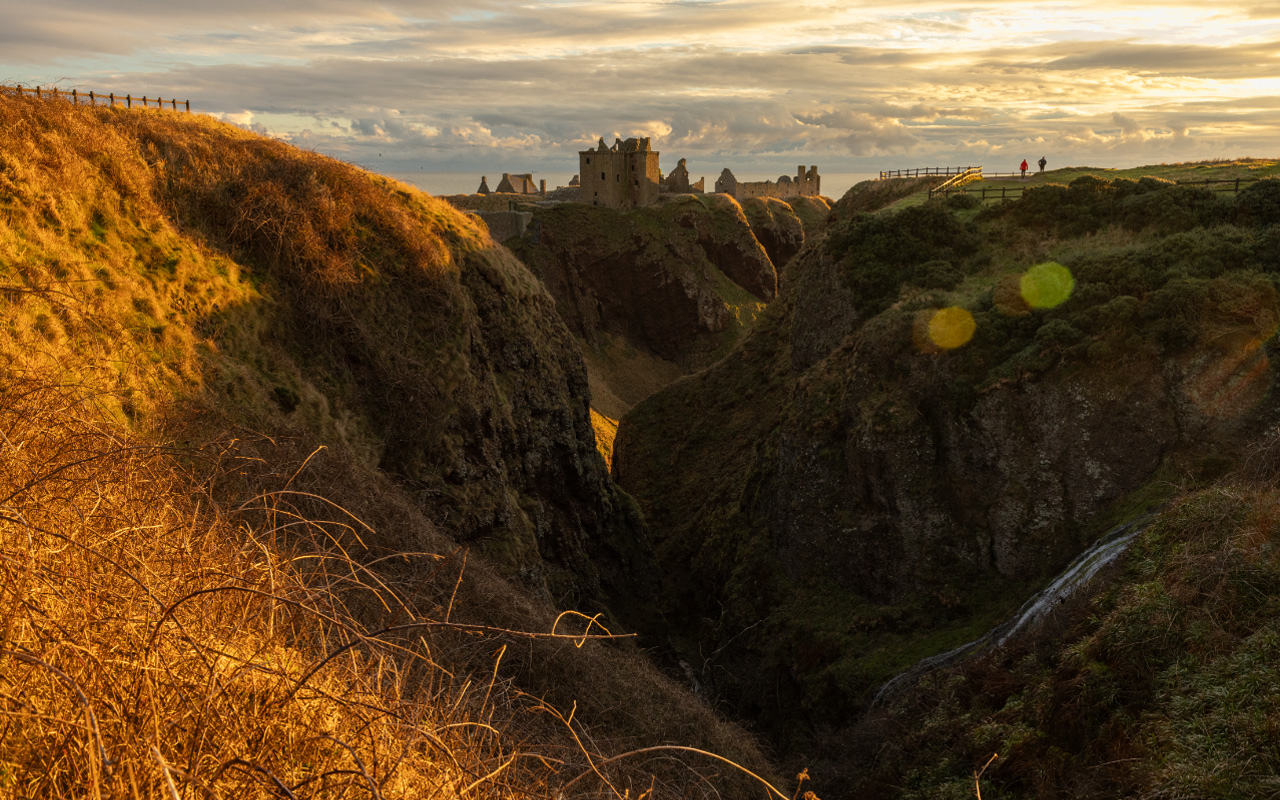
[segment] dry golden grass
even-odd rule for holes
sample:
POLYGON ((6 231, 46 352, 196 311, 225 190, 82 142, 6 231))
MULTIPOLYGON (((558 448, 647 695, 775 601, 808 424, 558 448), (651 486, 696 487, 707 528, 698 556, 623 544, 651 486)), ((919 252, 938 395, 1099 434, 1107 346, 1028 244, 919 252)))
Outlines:
POLYGON ((342 447, 319 451, 315 430, 247 431, 228 420, 206 381, 233 382, 259 358, 261 290, 235 259, 244 254, 290 278, 295 308, 340 309, 354 283, 395 283, 399 274, 370 269, 371 262, 425 279, 426 291, 446 292, 459 255, 490 246, 482 230, 439 201, 343 165, 194 116, 82 107, 0 97, 0 501, 0 797, 550 797, 567 788, 572 797, 764 795, 756 781, 703 751, 714 750, 757 772, 768 769, 755 744, 657 671, 629 643, 582 640, 601 628, 522 593, 436 530, 405 490, 342 447))
POLYGON ((343 552, 358 539, 360 525, 335 508, 336 523, 308 520, 292 512, 287 491, 223 511, 200 487, 188 487, 171 456, 101 424, 92 398, 80 399, 64 387, 19 381, 7 383, 0 398, 0 467, 3 629, 0 636, 0 783, 19 796, 161 797, 340 796, 355 789, 373 796, 432 797, 518 795, 545 782, 549 764, 506 738, 494 724, 496 703, 510 701, 506 684, 459 682, 431 661, 426 630, 442 620, 424 620, 387 585, 343 552), (402 613, 398 630, 371 630, 354 610, 371 604, 402 613), (241 519, 252 508, 257 525, 241 519))
MULTIPOLYGON (((485 620, 485 597, 505 601, 510 590, 467 577, 464 554, 397 553, 369 560, 364 540, 377 532, 295 479, 308 465, 283 478, 282 485, 234 505, 225 501, 251 470, 242 453, 177 453, 148 445, 107 421, 98 398, 58 385, 14 378, 0 388, 0 620, 0 789, 19 797, 548 797, 575 786, 579 796, 716 794, 713 769, 733 762, 694 747, 653 744, 597 736, 569 711, 518 690, 502 669, 503 658, 541 661, 545 680, 571 659, 611 702, 659 712, 674 690, 635 657, 610 653, 586 642, 610 636, 598 623, 564 613, 540 630, 515 631, 485 620), (652 697, 627 698, 599 674, 606 669, 652 697), (436 563, 435 571, 381 569, 381 561, 436 563)), ((650 724, 678 727, 655 715, 650 724)))
POLYGON ((611 467, 613 454, 613 445, 618 425, 617 421, 601 414, 593 408, 590 411, 592 424, 595 434, 597 448, 607 464, 611 467))

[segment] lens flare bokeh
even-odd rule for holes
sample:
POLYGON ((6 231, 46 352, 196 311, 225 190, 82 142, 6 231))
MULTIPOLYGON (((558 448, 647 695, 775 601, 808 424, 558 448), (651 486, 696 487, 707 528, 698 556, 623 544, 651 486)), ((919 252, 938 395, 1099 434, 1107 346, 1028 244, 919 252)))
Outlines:
POLYGON ((972 338, 976 329, 976 323, 971 313, 961 307, 949 307, 935 311, 929 319, 927 332, 929 341, 940 349, 954 349, 968 343, 972 338))
POLYGON ((1068 268, 1056 262, 1045 262, 1031 267, 1020 279, 1020 293, 1023 300, 1032 308, 1046 309, 1058 306, 1069 298, 1074 288, 1074 278, 1068 268))

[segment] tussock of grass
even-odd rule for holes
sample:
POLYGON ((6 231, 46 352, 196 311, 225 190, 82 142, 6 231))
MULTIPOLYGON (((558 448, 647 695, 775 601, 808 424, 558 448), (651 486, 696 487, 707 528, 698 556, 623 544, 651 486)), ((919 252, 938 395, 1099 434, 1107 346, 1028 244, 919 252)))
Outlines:
MULTIPOLYGON (((375 532, 346 509, 307 490, 306 463, 271 489, 232 505, 237 489, 269 483, 234 449, 203 453, 184 468, 173 451, 148 445, 103 419, 101 404, 66 387, 21 380, 7 382, 0 397, 0 430, 5 466, 0 476, 0 550, 6 579, 0 594, 4 622, 0 640, 0 786, 22 797, 155 797, 196 792, 207 797, 371 797, 548 796, 577 778, 588 795, 597 786, 680 785, 680 771, 625 758, 618 739, 611 767, 596 749, 607 743, 547 701, 521 692, 502 675, 501 664, 549 648, 589 673, 608 669, 661 693, 673 691, 638 664, 582 644, 609 632, 582 617, 565 616, 526 634, 475 613, 484 606, 464 583, 465 557, 400 552, 359 559, 375 532), (434 571, 385 568, 387 561, 434 564, 434 571), (597 785, 579 779, 602 768, 597 785)), ((480 570, 481 591, 504 593, 480 570)))
MULTIPOLYGON (((25 797, 319 797, 550 796, 573 781, 573 796, 739 793, 754 780, 692 751, 655 750, 674 743, 727 755, 757 773, 768 770, 754 743, 656 671, 629 641, 596 642, 599 625, 516 588, 429 520, 466 528, 447 511, 498 502, 482 484, 445 484, 437 456, 485 425, 521 432, 516 448, 547 439, 543 418, 583 429, 586 457, 560 465, 587 486, 605 470, 590 447, 585 371, 528 332, 558 345, 571 341, 562 328, 538 327, 555 312, 536 280, 491 246, 481 229, 441 202, 352 168, 201 118, 0 98, 0 357, 5 377, 0 382, 0 609, 0 791, 25 797), (388 476, 387 441, 419 461, 388 476), (520 385, 534 374, 547 376, 547 391, 520 385), (473 419, 479 407, 496 408, 493 421, 473 419)), ((491 432, 468 442, 528 530, 563 532, 573 518, 538 518, 539 489, 512 486, 491 432)), ((534 559, 524 586, 537 586, 548 561, 534 559)), ((492 507, 484 530, 497 539, 492 507)))
POLYGON ((4 561, 0 671, 0 781, 17 796, 157 797, 194 791, 214 797, 370 795, 424 797, 508 793, 515 782, 536 785, 550 774, 542 763, 504 736, 494 710, 509 698, 510 687, 499 681, 471 687, 432 662, 426 630, 380 631, 370 628, 361 609, 378 606, 399 612, 404 623, 431 623, 403 600, 404 591, 379 579, 345 552, 359 544, 360 524, 334 507, 332 522, 297 515, 287 491, 253 498, 237 508, 223 508, 210 496, 210 485, 191 487, 171 455, 100 421, 98 403, 61 386, 8 380, 0 397, 0 427, 5 467, 0 474, 0 546, 4 561))

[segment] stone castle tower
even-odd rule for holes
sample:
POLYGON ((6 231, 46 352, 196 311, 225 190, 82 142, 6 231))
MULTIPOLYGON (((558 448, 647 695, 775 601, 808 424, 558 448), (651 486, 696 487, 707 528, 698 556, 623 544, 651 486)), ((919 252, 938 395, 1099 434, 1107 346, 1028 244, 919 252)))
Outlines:
POLYGON ((659 153, 651 149, 649 137, 617 140, 612 147, 607 147, 602 137, 594 150, 580 151, 580 170, 581 198, 584 203, 609 207, 621 210, 629 210, 649 205, 657 200, 661 175, 659 168, 659 153))

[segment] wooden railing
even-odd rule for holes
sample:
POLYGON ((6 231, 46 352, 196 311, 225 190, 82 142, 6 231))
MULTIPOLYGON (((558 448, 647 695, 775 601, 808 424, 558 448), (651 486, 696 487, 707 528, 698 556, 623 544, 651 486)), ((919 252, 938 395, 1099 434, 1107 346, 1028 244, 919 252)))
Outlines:
POLYGON ((1266 178, 1236 178, 1234 179, 1227 179, 1215 180, 1211 179, 1197 180, 1179 180, 1175 182, 1179 185, 1192 186, 1221 186, 1225 188, 1212 188, 1211 191, 1220 192, 1229 192, 1238 193, 1242 184, 1249 184, 1266 178))
POLYGON ((16 93, 20 96, 29 94, 39 98, 64 99, 75 104, 87 103, 91 105, 107 104, 113 107, 120 103, 130 109, 136 104, 141 104, 143 108, 155 107, 161 109, 167 106, 176 111, 179 107, 190 113, 190 103, 187 99, 180 103, 175 99, 165 100, 159 97, 150 98, 146 96, 134 97, 129 93, 119 97, 113 93, 103 94, 90 91, 86 93, 73 89, 68 91, 55 88, 43 88, 39 86, 32 88, 17 85, 15 86, 0 86, 0 92, 16 93))
POLYGON ((928 196, 931 199, 939 194, 945 195, 950 191, 956 189, 969 182, 983 179, 983 169, 980 165, 979 167, 971 167, 960 173, 950 178, 943 183, 935 187, 930 188, 928 196))
POLYGON ((974 167, 927 167, 923 168, 901 170, 879 171, 879 180, 891 178, 905 178, 958 175, 974 167))
MULTIPOLYGON (((1020 182, 1012 185, 1004 184, 996 186, 964 187, 943 185, 930 190, 930 198, 938 196, 945 198, 954 193, 973 194, 983 202, 1020 198, 1027 189, 1041 184, 1024 184, 1020 182)), ((1228 179, 1180 180, 1174 183, 1180 186, 1201 186, 1211 189, 1209 191, 1238 193, 1242 186, 1269 178, 1236 178, 1228 179)), ((1018 173, 1013 173, 1010 177, 1017 177, 1018 173)), ((994 176, 986 175, 982 177, 989 178, 994 176)))

